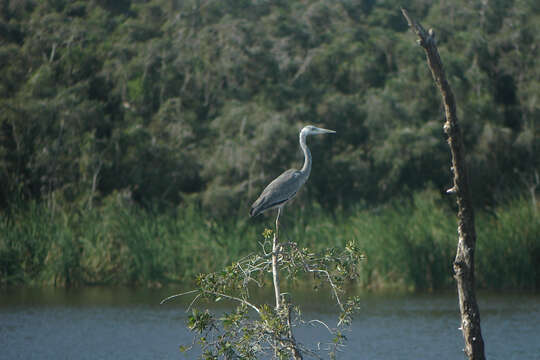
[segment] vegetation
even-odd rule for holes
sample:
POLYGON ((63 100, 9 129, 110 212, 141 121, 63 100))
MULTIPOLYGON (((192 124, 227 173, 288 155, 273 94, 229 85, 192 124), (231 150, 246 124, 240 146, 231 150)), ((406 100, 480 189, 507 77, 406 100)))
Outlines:
POLYGON ((450 81, 457 95, 472 172, 473 192, 478 205, 492 205, 506 193, 534 183, 534 172, 539 166, 540 67, 538 63, 540 10, 537 0, 488 3, 404 1, 212 1, 190 0, 113 1, 21 0, 0 2, 0 168, 0 206, 6 210, 16 198, 48 200, 51 207, 75 203, 81 208, 91 207, 115 191, 123 191, 140 204, 175 205, 194 200, 218 215, 244 211, 266 181, 299 161, 301 154, 296 149, 297 130, 307 123, 322 124, 340 134, 312 147, 316 162, 305 202, 316 200, 328 207, 353 206, 361 200, 375 205, 405 191, 422 190, 430 182, 440 190, 449 184, 448 151, 442 140, 440 101, 418 48, 411 46, 411 38, 398 6, 406 6, 420 22, 434 25, 450 81))
POLYGON ((191 346, 181 346, 182 351, 190 350, 193 345, 198 345, 203 350, 200 359, 211 360, 219 358, 230 359, 256 359, 262 356, 273 354, 275 359, 288 359, 301 360, 305 357, 320 358, 321 344, 313 348, 297 341, 294 334, 299 326, 320 326, 328 331, 332 338, 331 342, 322 346, 333 360, 347 338, 342 333, 344 327, 349 326, 353 315, 359 308, 359 298, 354 296, 345 299, 343 285, 357 277, 359 264, 362 258, 354 243, 350 241, 341 252, 334 248, 315 253, 292 242, 282 243, 272 230, 265 229, 258 253, 248 255, 219 271, 197 276, 197 289, 165 298, 162 303, 176 297, 190 295, 194 297, 190 307, 201 299, 212 300, 216 302, 223 300, 233 301, 237 307, 231 312, 218 317, 208 311, 201 312, 194 308, 193 315, 189 317, 188 328, 197 334, 191 346), (301 274, 308 274, 313 276, 316 289, 322 284, 327 285, 340 312, 335 328, 318 319, 304 320, 301 309, 291 301, 295 297, 293 292, 282 293, 278 272, 292 282, 299 279, 301 274), (267 301, 260 304, 253 301, 250 294, 253 289, 262 289, 271 277, 275 292, 275 307, 270 306, 267 301))
POLYGON ((372 287, 395 285, 421 289, 435 289, 449 285, 455 244, 455 218, 441 194, 451 184, 448 151, 443 140, 443 113, 430 76, 398 10, 405 5, 418 21, 434 26, 449 79, 456 94, 470 167, 473 197, 478 210, 478 283, 485 287, 538 288, 539 231, 536 197, 540 159, 540 85, 539 44, 540 5, 533 0, 479 2, 455 1, 281 1, 127 0, 115 1, 20 0, 0 2, 0 278, 2 284, 160 284, 183 281, 200 272, 206 272, 256 250, 263 220, 247 221, 247 209, 263 186, 285 169, 299 164, 302 155, 297 150, 297 131, 308 122, 337 130, 338 135, 311 144, 315 163, 309 184, 284 219, 286 237, 319 250, 355 239, 368 258, 361 270, 362 285, 372 287))
MULTIPOLYGON (((252 223, 244 217, 216 222, 206 220, 205 214, 194 208, 181 208, 174 212, 165 213, 112 203, 95 210, 81 212, 71 211, 53 214, 46 206, 32 203, 14 211, 13 215, 0 221, 0 277, 4 284, 61 285, 123 284, 132 285, 159 286, 171 283, 188 283, 199 274, 223 268, 250 253, 256 253, 260 248, 260 236, 270 219, 265 219, 252 223)), ((453 288, 452 263, 455 252, 456 223, 454 210, 432 190, 415 195, 414 200, 402 199, 376 209, 329 212, 316 206, 302 211, 287 210, 282 218, 283 240, 318 252, 328 248, 343 248, 353 240, 366 258, 361 265, 357 282, 365 288, 376 289, 392 287, 421 290, 453 288)), ((478 213, 477 282, 480 288, 538 289, 540 285, 540 223, 527 199, 517 199, 491 211, 478 213)))

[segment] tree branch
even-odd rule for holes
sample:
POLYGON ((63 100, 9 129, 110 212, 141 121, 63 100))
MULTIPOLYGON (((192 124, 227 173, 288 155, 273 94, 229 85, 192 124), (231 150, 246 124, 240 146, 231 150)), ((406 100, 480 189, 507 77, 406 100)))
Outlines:
POLYGON ((402 12, 412 30, 419 38, 418 43, 426 52, 427 62, 437 86, 441 94, 444 106, 446 119, 443 128, 448 137, 448 142, 452 156, 453 186, 447 193, 456 194, 458 207, 458 243, 456 256, 453 264, 458 291, 460 309, 462 321, 461 328, 465 342, 465 352, 470 360, 485 360, 484 345, 481 333, 480 316, 475 293, 474 266, 474 255, 476 239, 473 210, 465 160, 463 143, 458 121, 455 100, 454 96, 446 77, 436 44, 434 31, 430 29, 426 32, 424 28, 410 17, 406 10, 402 8, 402 12))
POLYGON ((276 226, 274 235, 273 239, 272 256, 272 269, 274 290, 275 292, 276 311, 279 312, 281 305, 281 299, 279 279, 279 270, 278 261, 279 243, 278 239, 279 223, 279 219, 281 212, 281 208, 278 208, 278 213, 276 219, 276 226))

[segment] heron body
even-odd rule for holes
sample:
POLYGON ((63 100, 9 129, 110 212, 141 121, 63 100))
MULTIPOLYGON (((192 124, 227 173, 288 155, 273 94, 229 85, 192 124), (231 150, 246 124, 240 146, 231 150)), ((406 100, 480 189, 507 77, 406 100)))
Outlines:
POLYGON ((263 191, 256 201, 252 205, 250 211, 250 216, 256 216, 268 210, 279 208, 278 217, 282 207, 293 198, 308 179, 311 171, 312 162, 311 153, 306 144, 306 137, 311 135, 331 133, 335 133, 335 131, 315 127, 310 124, 301 130, 299 136, 300 146, 304 154, 304 165, 300 170, 296 169, 290 169, 284 172, 270 183, 263 191))

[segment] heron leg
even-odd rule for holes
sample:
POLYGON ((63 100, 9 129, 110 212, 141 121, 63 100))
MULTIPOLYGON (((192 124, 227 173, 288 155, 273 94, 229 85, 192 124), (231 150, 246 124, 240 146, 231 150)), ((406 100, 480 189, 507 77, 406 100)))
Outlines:
POLYGON ((276 237, 278 237, 279 225, 279 220, 281 213, 282 207, 278 207, 278 211, 276 219, 276 224, 275 222, 276 227, 275 231, 276 235, 276 237))

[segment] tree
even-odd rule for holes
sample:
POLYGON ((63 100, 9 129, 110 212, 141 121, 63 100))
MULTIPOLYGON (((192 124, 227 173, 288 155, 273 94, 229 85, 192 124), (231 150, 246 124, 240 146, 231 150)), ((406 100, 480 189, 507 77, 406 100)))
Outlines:
POLYGON ((480 324, 480 315, 475 293, 474 260, 476 237, 473 208, 469 186, 463 141, 459 126, 454 96, 446 77, 436 44, 433 28, 426 32, 421 25, 413 20, 408 14, 406 10, 402 8, 402 12, 413 32, 419 37, 419 45, 423 47, 426 53, 428 65, 432 73, 435 82, 442 96, 446 120, 443 127, 446 134, 452 157, 452 170, 454 175, 453 186, 447 193, 456 194, 458 207, 458 243, 456 257, 453 263, 457 284, 462 321, 461 326, 465 342, 465 354, 472 360, 485 360, 484 347, 480 324))
POLYGON ((343 285, 357 277, 359 263, 363 257, 359 249, 351 242, 341 251, 334 249, 327 249, 319 253, 314 253, 306 248, 301 248, 295 243, 277 243, 276 234, 267 229, 263 234, 260 253, 248 255, 220 271, 198 276, 196 282, 197 288, 188 292, 171 296, 163 300, 162 304, 178 296, 195 295, 190 308, 201 298, 214 301, 228 300, 237 304, 233 311, 217 317, 208 310, 202 311, 194 309, 188 321, 188 328, 198 334, 191 346, 181 346, 182 351, 190 350, 193 344, 200 344, 202 351, 201 359, 255 359, 264 354, 273 354, 276 359, 286 359, 291 358, 295 360, 316 356, 317 351, 298 342, 294 335, 295 328, 304 324, 324 326, 333 337, 326 348, 331 358, 335 357, 336 353, 344 344, 345 339, 341 330, 351 322, 353 313, 358 309, 359 299, 353 296, 343 300, 343 285), (289 282, 294 282, 301 278, 304 282, 312 275, 314 288, 321 287, 325 282, 333 296, 340 311, 337 326, 333 328, 320 320, 316 319, 305 321, 299 308, 293 304, 293 291, 283 294, 279 280, 279 273, 286 276, 289 282), (275 290, 275 308, 266 303, 258 304, 251 302, 250 293, 254 286, 261 288, 268 284, 268 274, 272 274, 272 283, 275 290))

